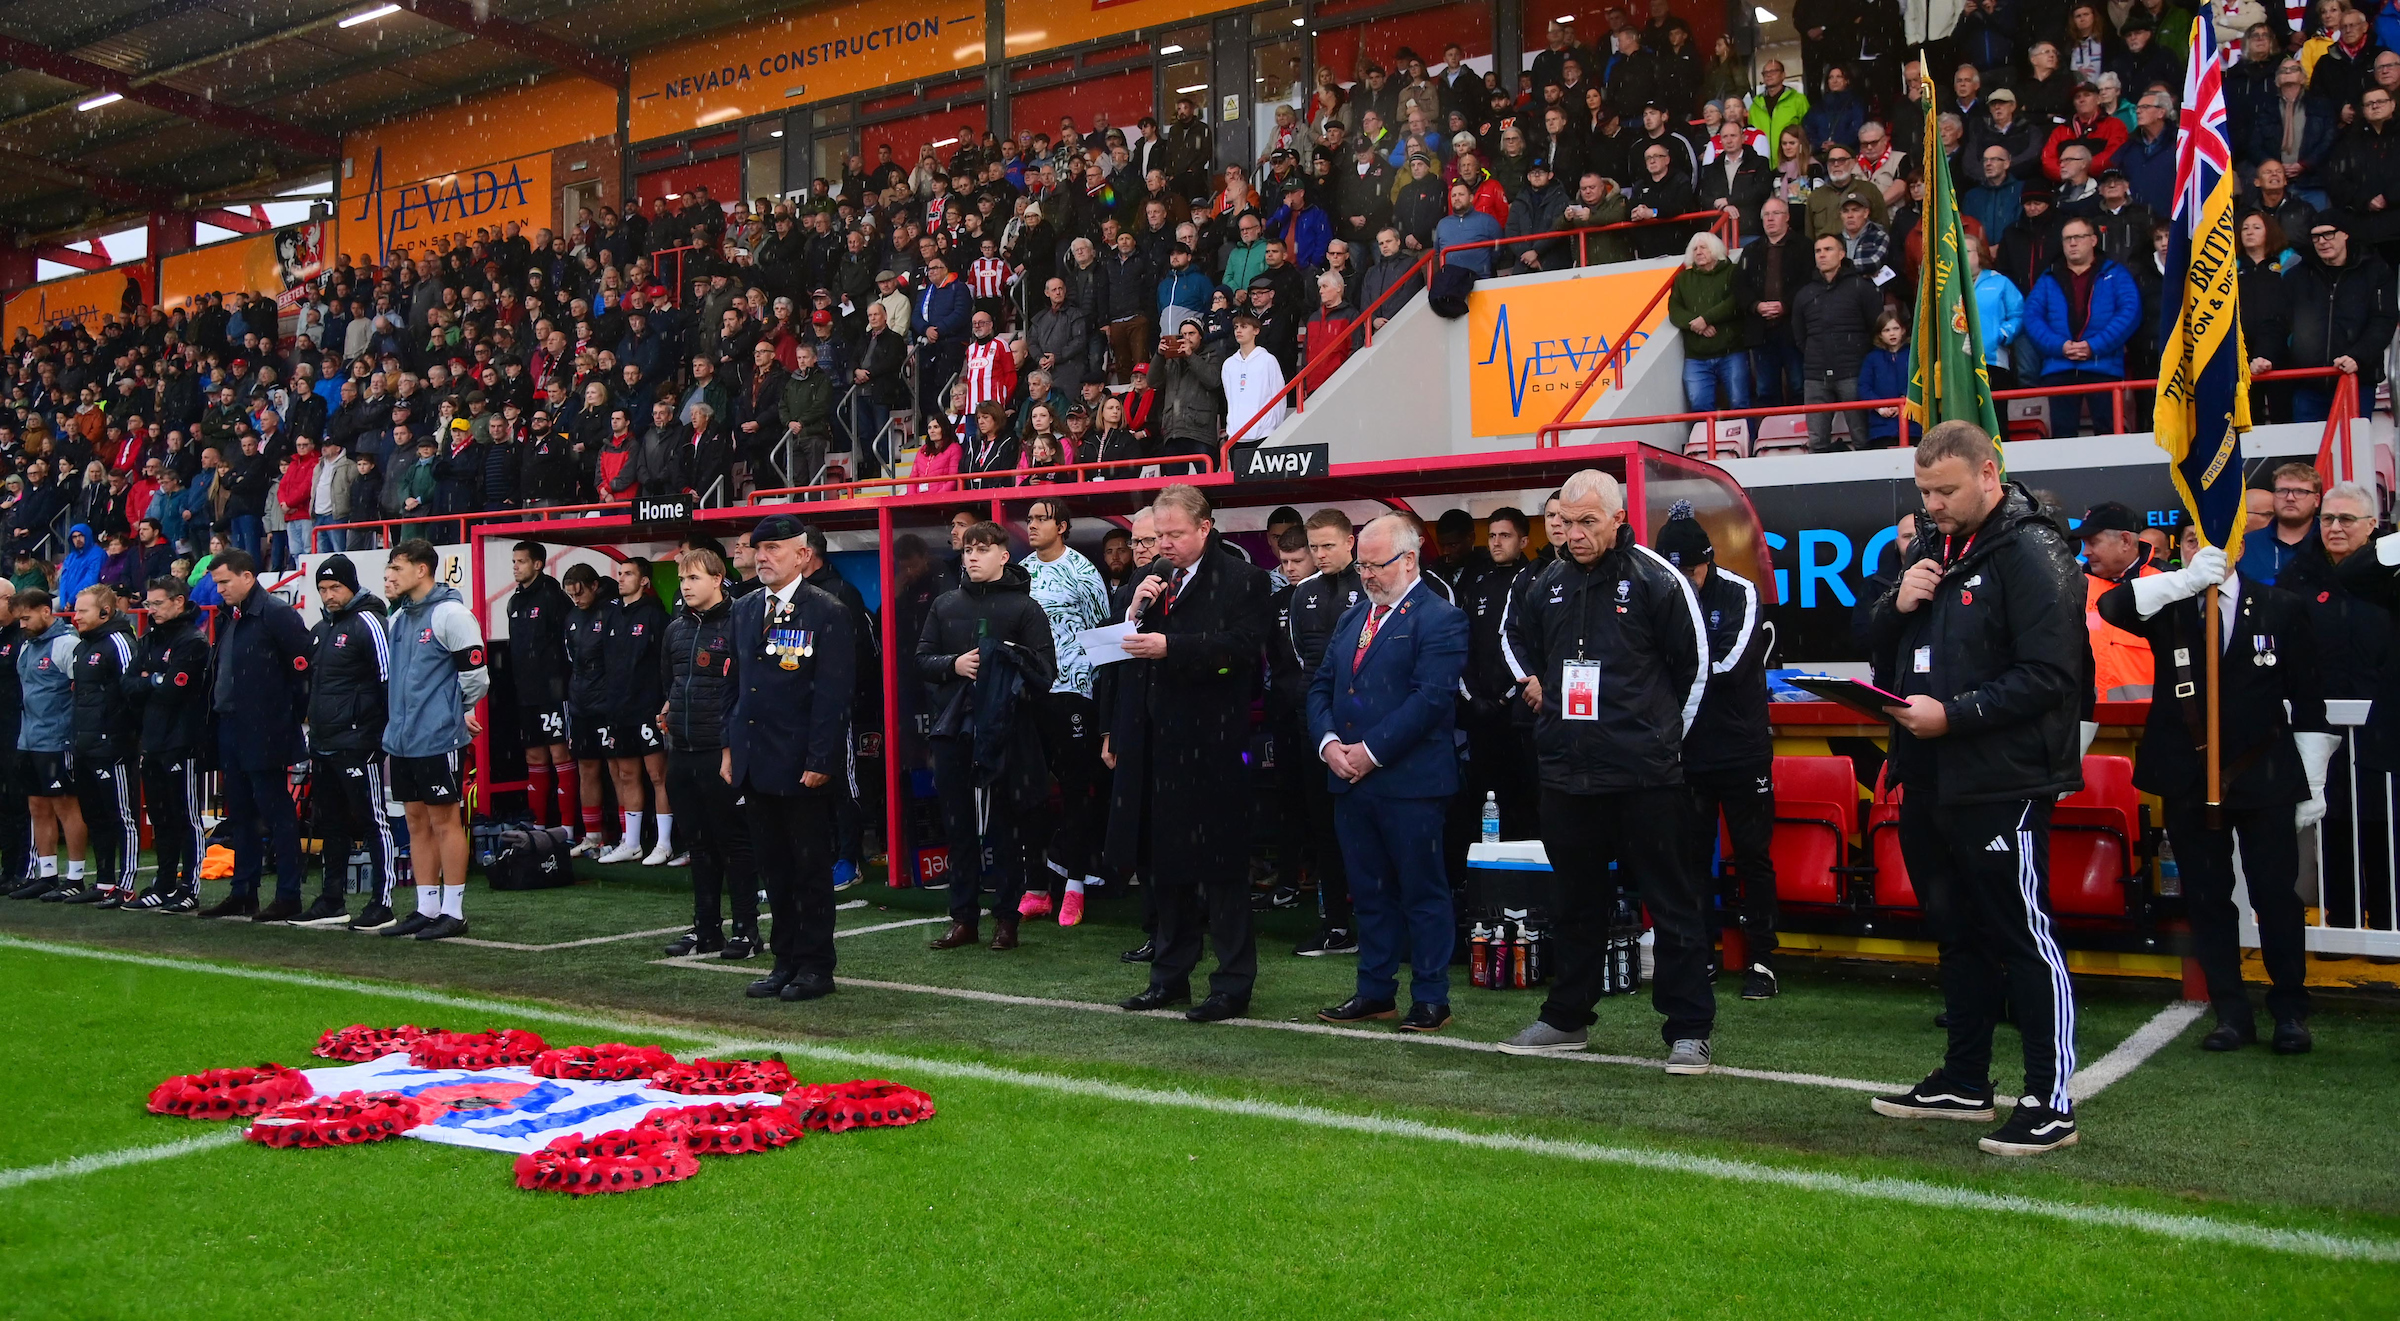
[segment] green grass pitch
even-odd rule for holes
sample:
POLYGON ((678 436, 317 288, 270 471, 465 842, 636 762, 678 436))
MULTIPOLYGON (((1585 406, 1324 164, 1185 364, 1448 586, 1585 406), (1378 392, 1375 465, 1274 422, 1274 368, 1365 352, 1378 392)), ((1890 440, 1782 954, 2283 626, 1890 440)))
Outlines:
MULTIPOLYGON (((741 975, 658 963, 662 938, 604 939, 674 925, 689 903, 660 873, 627 868, 567 891, 469 896, 476 939, 554 949, 443 945, 21 904, 0 905, 0 965, 13 1096, 0 1144, 0 1316, 456 1315, 1186 1316, 2389 1315, 2400 1309, 2400 1011, 2359 997, 2325 1004, 2313 1057, 2202 1056, 2192 1028, 2083 1107, 2084 1145, 2029 1163, 1976 1153, 1977 1127, 1877 1120, 1851 1088, 1762 1078, 1671 1079, 1639 1065, 1512 1059, 1483 1051, 1235 1025, 1210 1027, 937 991, 1096 1003, 1140 984, 1114 954, 1140 939, 1123 895, 1074 931, 1032 922, 1017 954, 925 951, 941 896, 860 887, 869 904, 842 913, 841 978, 871 982, 809 1006, 743 1001, 741 975), (142 1098, 165 1075, 270 1058, 298 1064, 324 1028, 353 1022, 534 1027, 555 1043, 650 1040, 683 1054, 716 1042, 777 1047, 807 1081, 881 1075, 930 1090, 941 1113, 915 1128, 814 1136, 768 1156, 712 1158, 685 1184, 587 1200, 517 1191, 504 1155, 407 1140, 328 1152, 276 1152, 238 1143, 95 1170, 71 1163, 210 1136, 225 1127, 145 1114, 142 1098)), ((1735 1068, 1909 1082, 1938 1058, 1934 990, 1915 971, 1800 963, 1775 1002, 1721 1001, 1718 1060, 1735 1068)), ((1348 990, 1349 960, 1288 958, 1305 920, 1276 914, 1264 920, 1258 1020, 1295 1025, 1348 990)), ((2171 988, 2089 980, 2079 1046, 2087 1065, 2154 1018, 2171 988)), ((1459 988, 1458 1038, 1490 1042, 1522 1025, 1540 996, 1459 988)), ((1651 1059, 1660 1049, 1647 997, 1604 1001, 1593 1050, 1651 1059)), ((2000 1079, 2013 1076, 2014 1036, 2002 1033, 2000 1079)))

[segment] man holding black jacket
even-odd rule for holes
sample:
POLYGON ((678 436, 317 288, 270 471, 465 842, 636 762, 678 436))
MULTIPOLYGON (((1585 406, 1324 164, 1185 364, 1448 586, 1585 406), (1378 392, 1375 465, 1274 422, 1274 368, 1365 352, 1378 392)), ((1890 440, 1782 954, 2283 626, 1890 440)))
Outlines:
POLYGON ((1938 944, 1950 1045, 1943 1065, 1909 1091, 1872 1100, 1875 1112, 1897 1118, 1989 1121, 1996 1113, 1990 1074, 1993 1035, 2006 997, 2023 1041, 2026 1078, 2009 1121, 1978 1144, 1992 1154, 2030 1156, 2078 1141, 2070 1084, 2075 1064, 2073 987, 2054 933, 2048 898, 2049 824, 2055 800, 2082 787, 2079 718, 2089 662, 2079 567, 2063 534, 2022 487, 2002 482, 1994 439, 1968 422, 1950 421, 1931 427, 1915 451, 1915 479, 1926 513, 1897 585, 1877 604, 1870 634, 1875 662, 1908 705, 1892 708, 1890 783, 1905 790, 1898 825, 1903 858, 1938 944))

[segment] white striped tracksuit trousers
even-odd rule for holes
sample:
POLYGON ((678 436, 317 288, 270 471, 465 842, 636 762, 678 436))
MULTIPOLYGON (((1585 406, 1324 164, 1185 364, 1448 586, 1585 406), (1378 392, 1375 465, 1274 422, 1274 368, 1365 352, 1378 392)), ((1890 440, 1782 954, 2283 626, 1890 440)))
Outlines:
POLYGON ((73 763, 77 796, 89 838, 92 884, 115 887, 130 896, 135 887, 140 856, 141 789, 132 763, 78 755, 73 763))
POLYGON ((201 775, 198 756, 190 753, 145 756, 142 763, 142 788, 151 820, 157 867, 152 889, 163 896, 198 892, 200 864, 207 850, 201 812, 201 775))

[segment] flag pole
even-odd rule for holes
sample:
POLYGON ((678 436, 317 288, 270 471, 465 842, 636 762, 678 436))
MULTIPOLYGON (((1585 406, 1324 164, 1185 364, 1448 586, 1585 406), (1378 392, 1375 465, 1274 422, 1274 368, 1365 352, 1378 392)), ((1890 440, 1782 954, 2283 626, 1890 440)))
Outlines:
POLYGON ((2206 809, 2210 829, 2218 828, 2222 796, 2220 745, 2220 711, 2219 696, 2222 659, 2219 584, 2210 584, 2205 588, 2206 712, 2206 809))

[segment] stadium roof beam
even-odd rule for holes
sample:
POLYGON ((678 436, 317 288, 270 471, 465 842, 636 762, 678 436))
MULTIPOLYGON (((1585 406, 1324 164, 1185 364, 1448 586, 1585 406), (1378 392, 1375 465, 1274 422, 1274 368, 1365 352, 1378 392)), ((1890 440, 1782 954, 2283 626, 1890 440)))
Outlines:
POLYGON ((88 188, 93 194, 105 200, 159 210, 172 209, 175 199, 169 191, 80 165, 66 163, 0 145, 0 165, 11 165, 88 188))
POLYGON ((341 146, 336 138, 246 110, 222 104, 158 82, 144 82, 138 75, 97 64, 6 33, 0 33, 0 60, 65 81, 120 97, 179 117, 287 146, 316 157, 337 158, 341 146))
POLYGON ((630 66, 627 58, 605 54, 505 18, 488 16, 488 8, 463 0, 403 0, 408 9, 421 17, 464 32, 502 48, 562 70, 573 72, 610 87, 623 87, 630 79, 630 66))

